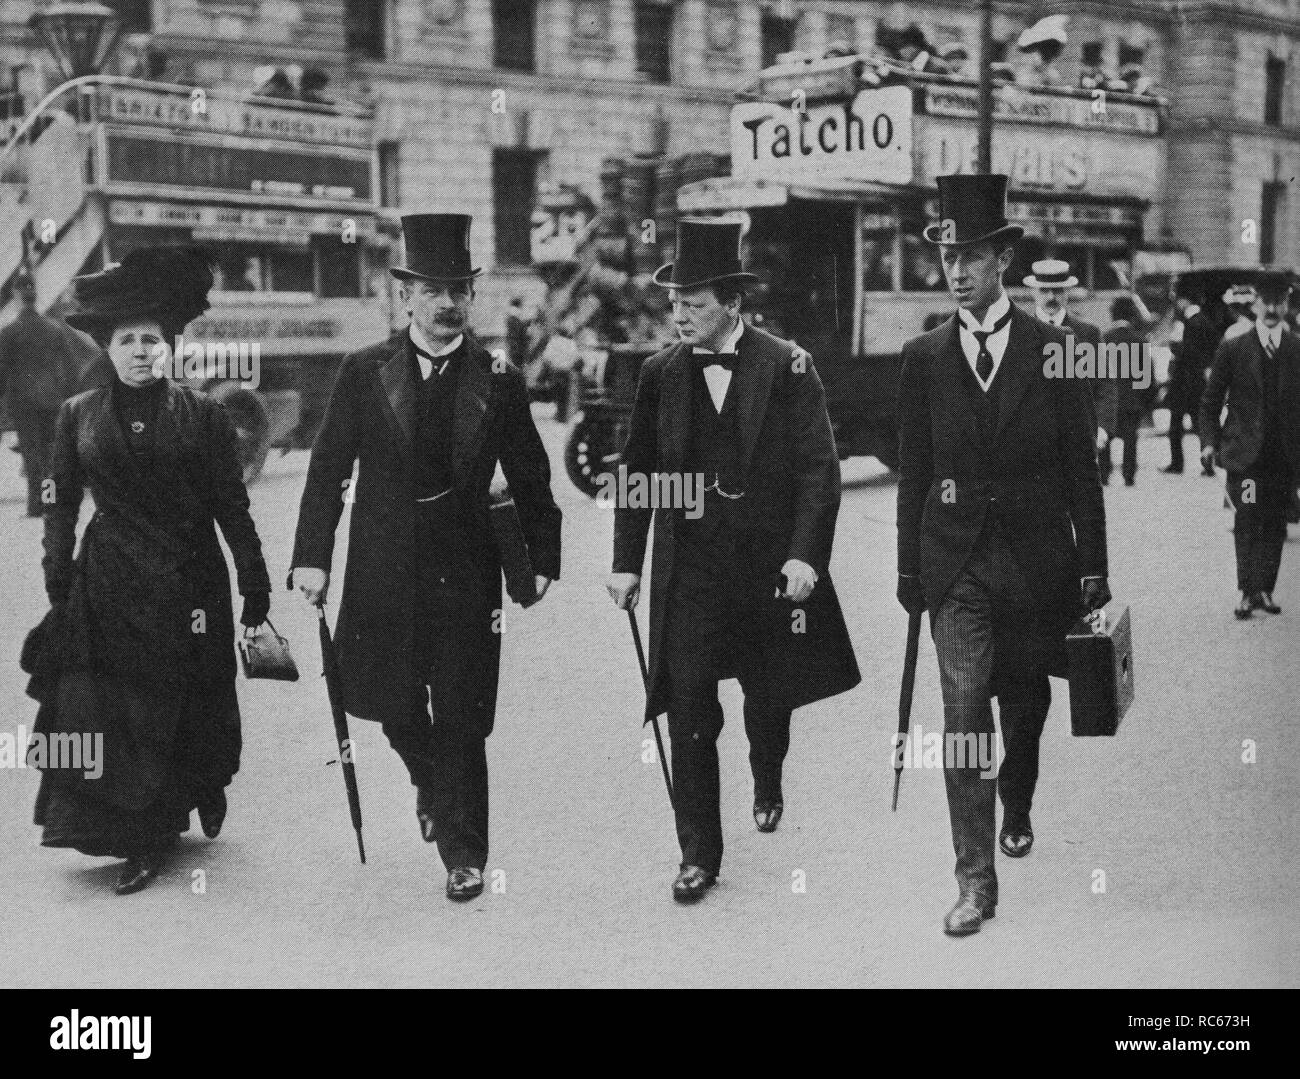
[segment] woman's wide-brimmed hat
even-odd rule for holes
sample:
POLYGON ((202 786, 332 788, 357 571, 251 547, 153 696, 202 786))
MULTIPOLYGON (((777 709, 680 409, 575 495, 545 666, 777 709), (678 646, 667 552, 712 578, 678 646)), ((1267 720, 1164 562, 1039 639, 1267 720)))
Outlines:
POLYGON ((202 247, 193 245, 169 245, 138 249, 97 273, 74 278, 78 309, 66 316, 65 321, 74 328, 95 336, 125 322, 140 319, 155 319, 167 331, 178 332, 209 308, 208 295, 214 283, 211 253, 202 247))
POLYGON ((1025 278, 1023 283, 1030 288, 1075 288, 1079 283, 1078 279, 1072 275, 1069 263, 1058 259, 1043 259, 1031 264, 1031 274, 1025 278))
POLYGON ((922 234, 929 242, 946 246, 967 246, 986 241, 1017 240, 1025 234, 1022 227, 1007 222, 1006 211, 1007 176, 998 174, 937 176, 940 206, 939 222, 924 229, 922 234))
POLYGON ((417 214, 402 216, 406 266, 390 268, 390 273, 399 280, 470 281, 482 272, 481 268, 472 268, 469 241, 472 216, 463 214, 417 214))
POLYGON ((759 280, 756 275, 743 270, 740 255, 741 226, 740 222, 682 219, 678 224, 676 260, 659 267, 652 276, 653 283, 672 289, 689 289, 723 281, 750 282, 759 280))

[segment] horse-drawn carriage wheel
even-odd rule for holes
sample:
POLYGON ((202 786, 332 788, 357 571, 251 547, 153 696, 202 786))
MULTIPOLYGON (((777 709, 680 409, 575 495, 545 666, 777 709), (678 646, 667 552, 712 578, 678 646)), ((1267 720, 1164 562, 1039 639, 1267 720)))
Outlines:
POLYGON ((264 403, 257 394, 233 382, 224 382, 210 388, 208 392, 213 399, 221 403, 235 426, 237 437, 237 452, 244 483, 249 484, 260 474, 270 450, 270 416, 264 403))
POLYGON ((602 474, 616 472, 620 455, 616 445, 617 425, 607 420, 595 420, 582 417, 573 427, 565 446, 565 466, 570 479, 578 489, 593 499, 601 489, 599 478, 602 474))

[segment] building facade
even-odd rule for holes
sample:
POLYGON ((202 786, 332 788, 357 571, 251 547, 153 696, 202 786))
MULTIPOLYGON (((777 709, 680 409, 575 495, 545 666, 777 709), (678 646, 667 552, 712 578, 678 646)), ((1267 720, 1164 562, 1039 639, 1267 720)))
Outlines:
MULTIPOLYGON (((483 326, 492 333, 510 295, 539 296, 541 284, 529 268, 529 233, 533 194, 540 184, 570 184, 598 198, 602 160, 610 157, 728 151, 728 118, 736 90, 791 50, 819 56, 836 42, 862 52, 913 23, 935 50, 956 41, 978 56, 980 5, 974 0, 460 0, 112 0, 127 27, 115 69, 165 81, 249 94, 273 67, 324 74, 323 93, 373 107, 381 202, 395 212, 472 212, 475 263, 488 269, 480 288, 483 326)), ((1024 28, 1045 14, 1069 14, 1069 40, 1056 64, 1064 85, 1076 86, 1089 67, 1116 73, 1136 63, 1170 106, 1141 223, 1143 243, 1184 246, 1198 263, 1265 261, 1300 266, 1300 0, 1052 0, 1030 3, 1000 0, 995 4, 995 52, 1014 66, 1023 59, 1014 42, 1024 28)), ((12 124, 58 79, 26 20, 39 5, 29 0, 4 0, 0 13, 0 121, 12 124)), ((1108 176, 1125 166, 1100 154, 1076 167, 1042 166, 1051 183, 1104 187, 1108 176)), ((928 148, 932 160, 966 148, 928 148)))

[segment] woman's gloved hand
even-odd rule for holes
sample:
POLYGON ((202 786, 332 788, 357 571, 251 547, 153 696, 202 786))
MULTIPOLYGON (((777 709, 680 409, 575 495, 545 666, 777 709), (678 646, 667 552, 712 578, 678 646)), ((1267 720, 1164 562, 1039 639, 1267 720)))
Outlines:
POLYGON ((270 607, 270 592, 252 594, 245 596, 242 614, 240 620, 242 625, 250 628, 259 626, 266 622, 270 607))

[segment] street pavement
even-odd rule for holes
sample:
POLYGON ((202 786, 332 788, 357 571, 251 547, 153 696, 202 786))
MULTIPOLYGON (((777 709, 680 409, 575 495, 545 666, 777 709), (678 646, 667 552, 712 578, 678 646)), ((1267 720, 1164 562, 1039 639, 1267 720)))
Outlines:
MULTIPOLYGON (((245 749, 222 836, 208 842, 195 823, 158 881, 135 896, 113 895, 117 862, 41 848, 31 814, 38 773, 0 769, 0 910, 5 912, 0 985, 24 987, 445 986, 1294 986, 1298 985, 1296 660, 1300 647, 1300 531, 1293 526, 1276 595, 1285 613, 1236 623, 1231 524, 1219 479, 1157 474, 1168 453, 1164 440, 1143 439, 1137 487, 1106 488, 1112 592, 1132 612, 1137 699, 1115 738, 1071 738, 1066 682, 1054 680, 1033 817, 1037 845, 1023 861, 997 856, 1001 897, 996 919, 971 939, 945 938, 940 920, 957 896, 941 770, 907 769, 896 814, 890 812, 892 753, 906 619, 895 601, 895 483, 873 460, 848 461, 832 569, 864 678, 855 691, 797 712, 785 775, 786 816, 773 836, 755 832, 738 686, 723 684, 727 724, 720 740, 725 851, 719 886, 693 908, 674 905, 668 890, 680 859, 659 767, 639 719, 643 692, 625 617, 605 595, 613 518, 574 490, 560 464, 565 430, 536 409, 555 469, 553 488, 564 513, 563 576, 537 608, 507 610, 498 723, 488 745, 492 798, 488 889, 472 904, 448 903, 436 848, 421 842, 407 775, 375 724, 352 720, 369 864, 357 862, 310 610, 291 594, 276 592, 271 617, 290 641, 303 678, 295 684, 239 681, 245 749)), ((16 662, 23 637, 44 611, 39 522, 26 520, 11 434, 0 451, 0 528, 7 572, 0 581, 0 733, 31 725, 35 712, 16 662)), ((271 461, 250 495, 273 581, 284 582, 308 455, 297 451, 271 461)), ((929 732, 943 725, 934 649, 923 633, 912 722, 929 732)))

